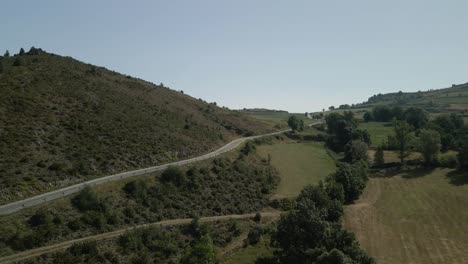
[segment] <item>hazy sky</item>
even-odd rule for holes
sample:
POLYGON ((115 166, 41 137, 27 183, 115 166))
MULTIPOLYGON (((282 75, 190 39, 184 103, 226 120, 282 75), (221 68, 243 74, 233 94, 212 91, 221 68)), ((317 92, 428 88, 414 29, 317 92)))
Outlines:
POLYGON ((39 1, 8 0, 0 2, 0 50, 8 49, 16 54, 20 47, 36 46, 51 52, 68 56, 157 83, 163 82, 167 86, 205 100, 234 108, 265 107, 300 112, 318 110, 331 105, 361 102, 374 94, 401 90, 412 91, 446 87, 454 83, 468 82, 468 1, 430 0, 411 1, 348 0, 336 1, 215 0, 122 1, 75 0, 39 1))

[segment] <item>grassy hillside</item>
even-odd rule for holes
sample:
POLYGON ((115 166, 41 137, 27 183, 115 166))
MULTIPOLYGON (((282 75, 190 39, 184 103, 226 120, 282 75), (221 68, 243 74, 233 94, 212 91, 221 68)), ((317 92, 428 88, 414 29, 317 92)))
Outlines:
POLYGON ((64 57, 37 50, 29 54, 1 59, 3 70, 0 74, 0 193, 0 202, 36 193, 92 178, 128 170, 165 163, 198 155, 210 151, 233 138, 272 131, 267 125, 235 111, 224 109, 170 89, 98 67, 80 62, 69 57, 64 57))
POLYGON ((466 234, 468 230, 468 212, 465 207, 468 202, 468 186, 465 181, 459 181, 461 175, 451 169, 443 169, 427 170, 422 169, 414 171, 401 173, 393 177, 371 179, 360 200, 345 209, 345 226, 355 233, 363 248, 380 263, 468 263, 468 238, 466 234))
POLYGON ((468 116, 468 83, 458 85, 451 86, 453 87, 434 90, 415 92, 403 92, 384 94, 380 94, 370 97, 366 103, 357 106, 355 107, 364 108, 379 105, 393 105, 397 104, 401 106, 414 106, 423 108, 432 113, 448 113, 446 112, 462 113, 468 116))

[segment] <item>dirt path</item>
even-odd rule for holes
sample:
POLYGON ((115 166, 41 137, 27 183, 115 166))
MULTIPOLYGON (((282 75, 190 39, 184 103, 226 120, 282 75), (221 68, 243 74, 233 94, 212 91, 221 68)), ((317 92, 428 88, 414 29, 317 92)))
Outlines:
MULTIPOLYGON (((189 224, 192 220, 192 218, 180 219, 166 220, 154 223, 141 225, 122 229, 100 234, 77 239, 67 241, 56 244, 33 249, 15 254, 3 257, 0 258, 0 263, 12 263, 34 257, 44 254, 66 249, 70 247, 75 243, 92 240, 101 240, 113 238, 121 235, 130 230, 151 226, 169 226, 189 224)), ((245 219, 252 218, 256 215, 252 213, 253 214, 234 215, 230 215, 207 217, 203 217, 198 220, 202 223, 218 221, 223 221, 235 219, 245 219)), ((282 212, 265 212, 261 214, 262 218, 277 218, 282 212)))

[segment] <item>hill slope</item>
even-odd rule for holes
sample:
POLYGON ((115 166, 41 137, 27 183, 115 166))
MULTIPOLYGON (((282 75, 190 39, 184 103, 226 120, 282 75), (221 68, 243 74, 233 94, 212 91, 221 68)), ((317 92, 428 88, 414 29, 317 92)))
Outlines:
POLYGON ((450 112, 454 112, 463 113, 468 115, 468 83, 457 85, 451 85, 453 87, 434 90, 415 92, 401 92, 375 95, 369 98, 369 100, 363 104, 356 105, 356 107, 369 107, 374 105, 387 104, 396 104, 406 106, 415 106, 423 108, 433 113, 450 112))
POLYGON ((0 188, 0 202, 29 193, 34 193, 100 176, 137 168, 155 165, 198 155, 209 151, 236 137, 269 132, 270 128, 238 112, 227 110, 169 89, 98 67, 80 62, 68 57, 62 57, 35 49, 23 55, 1 59, 4 71, 0 73, 0 188))

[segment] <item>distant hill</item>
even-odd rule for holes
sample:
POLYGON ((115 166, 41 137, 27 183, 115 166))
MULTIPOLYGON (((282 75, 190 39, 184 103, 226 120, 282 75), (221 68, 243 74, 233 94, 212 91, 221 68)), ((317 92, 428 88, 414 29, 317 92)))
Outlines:
POLYGON ((39 49, 32 49, 28 53, 11 57, 0 57, 0 201, 26 193, 33 193, 103 175, 165 163, 198 155, 209 151, 237 137, 269 132, 273 128, 239 112, 221 108, 168 88, 78 61, 74 59, 47 53, 39 49))
POLYGON ((452 85, 452 87, 426 91, 412 92, 401 92, 374 95, 368 99, 368 101, 362 104, 358 104, 351 107, 352 108, 360 108, 371 107, 376 105, 397 104, 401 106, 414 106, 421 107, 432 113, 454 112, 468 115, 468 83, 457 85, 452 85))

